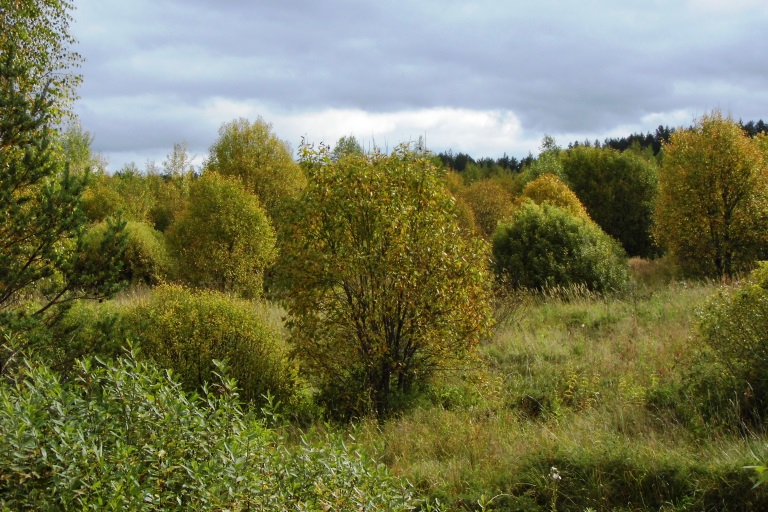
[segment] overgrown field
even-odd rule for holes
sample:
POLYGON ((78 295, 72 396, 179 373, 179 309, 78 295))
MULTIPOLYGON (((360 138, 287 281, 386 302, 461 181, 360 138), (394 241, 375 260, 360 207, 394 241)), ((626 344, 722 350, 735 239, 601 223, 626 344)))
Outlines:
POLYGON ((768 439, 763 431, 742 423, 735 407, 720 406, 701 395, 701 382, 712 378, 696 332, 697 310, 720 286, 679 283, 653 289, 638 287, 626 297, 606 299, 577 289, 563 290, 541 297, 526 296, 508 299, 499 309, 501 319, 494 335, 482 347, 472 370, 454 373, 428 392, 417 407, 388 422, 364 422, 355 435, 363 444, 375 446, 388 466, 449 509, 543 510, 768 510, 768 494, 764 487, 752 488, 757 474, 743 467, 768 459, 768 439))

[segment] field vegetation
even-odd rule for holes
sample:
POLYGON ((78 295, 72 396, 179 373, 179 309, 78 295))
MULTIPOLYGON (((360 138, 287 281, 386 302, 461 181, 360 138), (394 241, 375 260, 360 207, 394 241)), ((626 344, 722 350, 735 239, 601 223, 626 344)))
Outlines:
POLYGON ((82 58, 70 49, 71 3, 65 0, 16 0, 0 12, 0 342, 0 510, 285 510, 768 511, 768 377, 768 136, 763 122, 740 124, 716 111, 679 128, 562 148, 545 136, 538 157, 489 159, 430 152, 421 141, 365 151, 354 137, 342 137, 333 148, 303 141, 296 156, 263 119, 225 122, 203 166, 192 165, 184 143, 176 144, 164 162, 106 173, 102 158, 91 151, 92 137, 69 115, 80 77, 72 72, 82 58))

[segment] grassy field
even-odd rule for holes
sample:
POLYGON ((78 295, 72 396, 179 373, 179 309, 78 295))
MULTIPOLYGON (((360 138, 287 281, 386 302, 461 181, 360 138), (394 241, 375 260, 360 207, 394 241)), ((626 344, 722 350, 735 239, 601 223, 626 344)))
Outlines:
POLYGON ((360 444, 378 451, 384 463, 448 509, 497 510, 768 510, 768 494, 763 486, 753 490, 755 473, 742 467, 768 459, 767 435, 740 426, 736 411, 720 410, 714 415, 700 415, 702 397, 686 391, 698 365, 700 344, 696 336, 696 310, 718 289, 718 285, 681 283, 652 287, 638 286, 625 298, 601 298, 579 289, 557 290, 545 296, 512 296, 499 305, 499 323, 492 338, 482 345, 471 368, 448 375, 407 412, 383 423, 363 422, 353 433, 360 444))

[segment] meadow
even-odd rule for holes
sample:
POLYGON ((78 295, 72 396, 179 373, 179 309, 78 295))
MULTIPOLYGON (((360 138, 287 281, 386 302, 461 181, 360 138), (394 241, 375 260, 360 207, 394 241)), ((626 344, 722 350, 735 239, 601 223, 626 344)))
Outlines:
POLYGON ((697 335, 697 311, 722 285, 710 282, 651 282, 635 264, 635 285, 626 296, 606 297, 575 287, 538 294, 514 294, 496 304, 498 323, 492 337, 484 342, 470 368, 451 372, 417 398, 409 410, 386 422, 373 420, 357 423, 350 434, 363 446, 377 453, 381 461, 446 510, 766 510, 768 495, 763 487, 753 488, 757 473, 743 467, 758 464, 768 456, 768 439, 763 430, 740 423, 738 408, 708 404, 695 385, 711 372, 697 335))

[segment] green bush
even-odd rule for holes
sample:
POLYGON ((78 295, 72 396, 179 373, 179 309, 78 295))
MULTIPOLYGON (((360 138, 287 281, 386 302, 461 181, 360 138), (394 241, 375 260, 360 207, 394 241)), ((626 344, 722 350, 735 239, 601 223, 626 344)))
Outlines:
MULTIPOLYGON (((145 223, 131 221, 126 224, 124 231, 126 238, 126 246, 122 264, 121 278, 133 284, 157 285, 164 281, 170 271, 171 263, 163 235, 145 223)), ((99 251, 100 243, 108 229, 108 224, 104 221, 90 228, 87 237, 87 244, 90 252, 99 251)))
POLYGON ((699 329, 703 340, 711 349, 713 358, 721 365, 724 371, 720 382, 727 387, 722 394, 737 404, 742 421, 752 422, 763 422, 768 416, 768 328, 768 264, 762 263, 743 284, 732 288, 724 288, 708 302, 701 312, 699 329))
POLYGON ((201 389, 204 383, 214 380, 214 359, 230 361, 231 375, 238 381, 242 398, 249 402, 262 403, 267 392, 286 405, 297 400, 298 383, 297 368, 288 360, 287 350, 276 333, 262 318, 254 303, 211 291, 193 291, 177 286, 162 286, 153 290, 149 296, 125 312, 125 322, 133 328, 144 352, 164 368, 171 368, 186 389, 201 389))
POLYGON ((603 292, 625 289, 628 282, 628 273, 625 255, 620 245, 592 222, 582 217, 577 217, 565 210, 549 204, 538 205, 528 201, 523 204, 510 220, 499 225, 493 237, 493 253, 497 275, 506 282, 517 288, 544 289, 557 286, 566 286, 582 284, 593 290, 603 292))
POLYGON ((177 277, 190 286, 237 294, 245 298, 262 297, 264 272, 274 261, 276 254, 275 248, 276 234, 266 213, 256 196, 247 191, 239 181, 209 172, 190 185, 187 207, 179 213, 166 232, 170 248, 178 261, 177 277))
POLYGON ((328 435, 318 441, 286 448, 285 441, 239 408, 233 381, 224 378, 201 395, 185 393, 171 375, 130 357, 111 363, 87 361, 78 363, 76 379, 64 382, 48 368, 27 361, 12 375, 0 382, 0 431, 4 436, 0 448, 0 510, 367 510, 411 510, 419 504, 410 485, 393 477, 370 457, 348 448, 340 437, 328 435))

